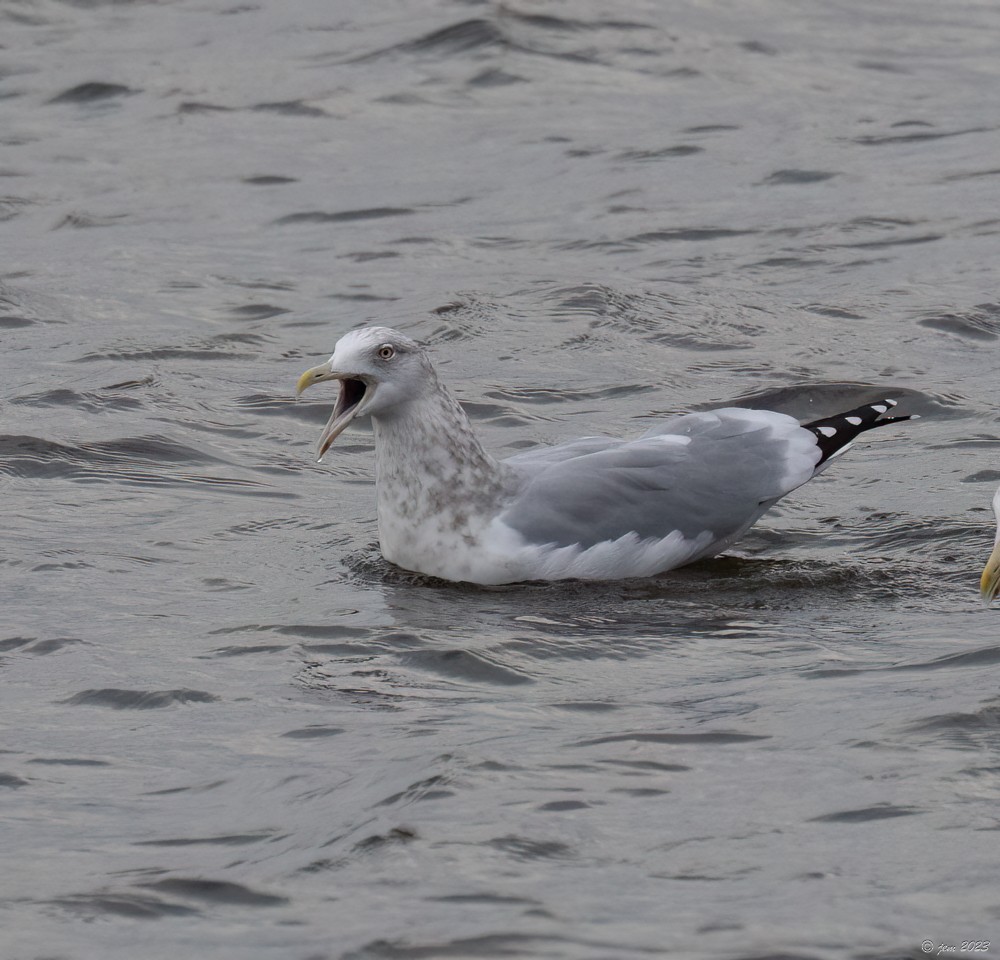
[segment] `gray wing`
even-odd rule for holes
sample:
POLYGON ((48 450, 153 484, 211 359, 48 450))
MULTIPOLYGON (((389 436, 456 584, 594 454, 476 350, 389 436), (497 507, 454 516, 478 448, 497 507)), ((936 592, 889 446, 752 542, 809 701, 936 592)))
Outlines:
POLYGON ((750 526, 772 503, 812 477, 820 453, 815 436, 788 416, 768 411, 732 408, 671 418, 634 441, 587 438, 561 446, 519 455, 507 461, 525 480, 520 492, 499 517, 532 543, 591 546, 633 532, 643 539, 664 537, 677 530, 689 539, 710 530, 716 540, 727 538, 750 526))
POLYGON ((504 461, 508 465, 515 468, 521 476, 533 476, 553 465, 571 459, 616 448, 626 443, 624 440, 600 436, 591 436, 548 447, 540 447, 514 455, 504 461))

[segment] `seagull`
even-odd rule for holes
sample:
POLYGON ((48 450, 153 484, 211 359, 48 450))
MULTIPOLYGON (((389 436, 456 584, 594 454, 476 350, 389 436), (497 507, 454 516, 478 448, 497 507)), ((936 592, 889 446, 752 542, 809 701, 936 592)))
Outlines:
POLYGON ((982 601, 985 606, 990 606, 1000 589, 1000 487, 993 496, 992 507, 998 526, 993 550, 983 571, 980 584, 982 601))
POLYGON ((383 557, 403 569, 450 581, 490 584, 569 579, 606 580, 648 577, 718 554, 734 543, 776 502, 821 472, 865 431, 912 418, 885 415, 897 402, 889 398, 803 425, 789 415, 765 410, 730 407, 669 417, 632 440, 592 435, 553 446, 541 446, 498 461, 484 449, 459 403, 440 381, 426 350, 410 337, 384 326, 356 328, 339 339, 330 360, 301 374, 295 395, 322 381, 339 380, 339 397, 318 442, 318 461, 351 422, 367 415, 373 421, 378 534, 383 557))

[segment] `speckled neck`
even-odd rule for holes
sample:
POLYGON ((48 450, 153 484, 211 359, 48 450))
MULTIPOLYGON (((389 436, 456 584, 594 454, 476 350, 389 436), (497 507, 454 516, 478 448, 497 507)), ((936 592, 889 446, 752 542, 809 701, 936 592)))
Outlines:
POLYGON ((410 569, 425 569, 426 556, 440 544, 455 543, 456 533, 470 547, 475 545, 484 528, 503 504, 515 480, 511 471, 484 451, 459 403, 435 378, 423 395, 389 414, 373 417, 379 534, 383 554, 391 561, 410 569))

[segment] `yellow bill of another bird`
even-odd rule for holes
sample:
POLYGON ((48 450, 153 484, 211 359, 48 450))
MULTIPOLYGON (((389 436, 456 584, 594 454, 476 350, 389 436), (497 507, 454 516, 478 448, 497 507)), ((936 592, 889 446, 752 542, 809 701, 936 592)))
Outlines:
POLYGON ((1000 541, 998 541, 993 550, 982 573, 981 582, 981 598, 984 605, 989 606, 1000 591, 1000 541))
POLYGON ((998 524, 994 547, 981 576, 981 600, 985 606, 989 606, 1000 591, 1000 487, 994 494, 992 504, 993 512, 998 524))

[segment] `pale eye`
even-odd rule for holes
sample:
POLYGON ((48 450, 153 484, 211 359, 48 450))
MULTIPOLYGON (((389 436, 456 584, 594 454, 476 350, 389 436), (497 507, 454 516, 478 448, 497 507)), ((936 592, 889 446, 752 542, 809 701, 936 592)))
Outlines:
POLYGON ((384 344, 378 348, 377 355, 383 360, 391 360, 395 355, 395 348, 390 344, 384 344))

